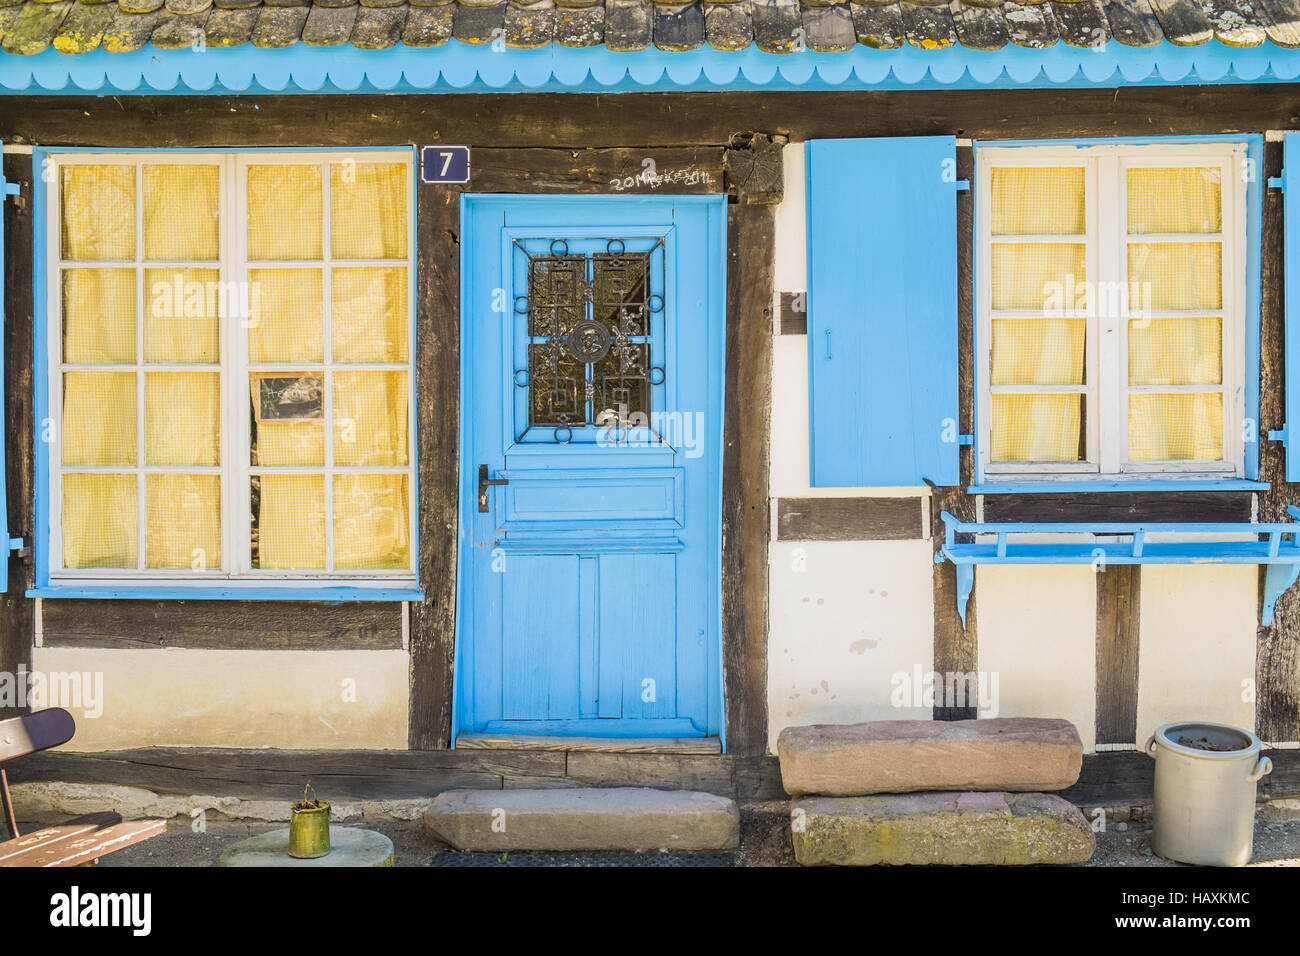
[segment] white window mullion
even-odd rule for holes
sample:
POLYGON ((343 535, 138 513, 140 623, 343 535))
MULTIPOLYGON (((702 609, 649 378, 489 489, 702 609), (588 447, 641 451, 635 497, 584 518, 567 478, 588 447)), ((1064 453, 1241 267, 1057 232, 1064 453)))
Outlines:
POLYGON ((136 201, 135 258, 136 297, 137 409, 137 568, 143 571, 146 567, 147 512, 147 480, 145 474, 147 450, 146 394, 144 364, 144 352, 146 312, 144 259, 144 197, 143 162, 137 162, 135 166, 136 201))
POLYGON ((322 386, 325 467, 324 478, 326 570, 332 572, 335 568, 334 515, 334 485, 333 476, 334 456, 333 366, 334 358, 332 348, 333 279, 332 262, 332 184, 330 163, 321 163, 322 188, 322 276, 324 309, 323 324, 323 345, 325 365, 322 386))
POLYGON ((1098 400, 1101 438, 1099 446, 1101 473, 1115 473, 1126 456, 1127 442, 1126 363, 1122 362, 1126 333, 1124 318, 1115 307, 1121 285, 1126 279, 1125 251, 1123 238, 1127 229, 1127 220, 1123 213, 1122 185, 1118 154, 1108 151, 1096 158, 1097 187, 1095 240, 1097 251, 1098 271, 1092 285, 1098 333, 1099 363, 1098 400))

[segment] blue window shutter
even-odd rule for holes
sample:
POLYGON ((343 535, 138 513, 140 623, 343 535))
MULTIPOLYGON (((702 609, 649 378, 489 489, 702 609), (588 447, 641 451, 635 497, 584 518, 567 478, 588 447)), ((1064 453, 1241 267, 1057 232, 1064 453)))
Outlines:
POLYGON ((956 192, 967 185, 956 180, 955 137, 814 140, 807 143, 808 325, 810 360, 811 485, 817 487, 952 485, 959 483, 956 192))
MULTIPOLYGON (((4 412, 4 371, 3 336, 0 334, 0 593, 7 592, 9 581, 9 559, 11 551, 22 546, 21 539, 10 539, 7 521, 7 497, 5 480, 6 466, 4 450, 4 440, 5 430, 2 424, 7 422, 4 412)), ((18 183, 9 183, 4 177, 2 168, 0 168, 0 331, 4 324, 4 236, 3 221, 4 203, 9 197, 19 194, 18 183)), ((0 143, 0 157, 4 151, 0 143)))
POLYGON ((1285 371, 1284 424, 1282 430, 1269 432, 1269 438, 1282 441, 1286 449, 1285 476, 1287 482, 1300 481, 1300 133, 1286 133, 1283 140, 1283 169, 1280 181, 1271 180, 1270 185, 1280 186, 1283 192, 1284 228, 1285 371))

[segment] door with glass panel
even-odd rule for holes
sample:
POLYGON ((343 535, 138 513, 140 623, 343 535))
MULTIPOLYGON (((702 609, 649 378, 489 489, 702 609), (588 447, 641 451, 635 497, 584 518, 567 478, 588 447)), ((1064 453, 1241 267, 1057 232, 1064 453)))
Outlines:
POLYGON ((48 577, 53 586, 201 596, 394 598, 415 595, 414 444, 412 401, 413 174, 410 150, 327 152, 51 153, 48 199, 48 409, 59 439, 49 445, 48 577))
POLYGON ((462 568, 455 714, 460 745, 467 734, 584 735, 611 737, 694 737, 720 734, 719 589, 724 227, 725 206, 721 197, 531 197, 465 196, 462 208, 463 301, 462 306, 463 436, 461 462, 462 568))

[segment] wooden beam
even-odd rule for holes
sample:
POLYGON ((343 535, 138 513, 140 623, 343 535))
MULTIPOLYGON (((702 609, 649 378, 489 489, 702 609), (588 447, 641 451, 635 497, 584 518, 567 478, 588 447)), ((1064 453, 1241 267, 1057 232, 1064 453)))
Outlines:
POLYGON ((410 684, 408 745, 415 750, 444 750, 451 746, 456 616, 459 494, 460 272, 460 187, 417 185, 417 308, 416 371, 420 534, 418 567, 425 600, 413 605, 410 635, 410 684))
POLYGON ((1141 570, 1140 565, 1112 565, 1096 573, 1096 646, 1095 731, 1097 744, 1136 744, 1141 570))
POLYGON ((773 259, 775 218, 771 205, 728 205, 727 299, 722 541, 722 650, 725 681, 725 715, 728 751, 743 755, 761 755, 767 751, 767 710, 768 552, 770 535, 769 468, 772 362, 773 259))
POLYGON ((311 602, 249 601, 189 601, 45 599, 42 604, 42 645, 48 647, 113 647, 135 649, 162 648, 276 650, 401 649, 404 645, 402 619, 405 605, 399 602, 330 604, 311 602))
MULTIPOLYGON (((490 751, 299 751, 198 748, 155 748, 90 754, 50 751, 30 755, 7 765, 15 784, 52 781, 140 787, 162 793, 234 796, 240 799, 297 799, 309 778, 323 799, 344 800, 422 799, 453 788, 498 789, 505 787, 645 786, 663 789, 700 789, 745 801, 785 799, 777 759, 773 756, 519 752, 490 751)), ((1153 798, 1154 760, 1137 750, 1084 755, 1079 782, 1059 795, 1082 807, 1151 805, 1153 798)), ((1260 798, 1283 799, 1300 797, 1300 750, 1268 750, 1275 770, 1259 782, 1260 798)))
POLYGON ((983 139, 1219 133, 1296 127, 1300 85, 1273 83, 1045 90, 753 91, 557 95, 553 93, 354 95, 321 94, 226 96, 9 96, 0 98, 0 123, 9 141, 58 145, 129 147, 342 146, 445 142, 497 147, 591 148, 728 146, 740 117, 747 128, 793 139, 944 134, 983 139))
MULTIPOLYGON (((33 341, 33 294, 32 161, 30 155, 4 155, 2 164, 7 181, 21 185, 23 203, 1 198, 4 232, 4 282, 3 323, 4 377, 3 404, 7 522, 10 535, 25 539, 26 557, 12 557, 6 548, 0 558, 9 564, 8 592, 0 596, 0 672, 14 674, 20 664, 31 667, 34 605, 24 592, 34 584, 34 566, 31 558, 35 528, 34 510, 33 341)), ((29 709, 0 706, 0 718, 14 716, 29 709)))
POLYGON ((1043 493, 1024 495, 985 495, 983 509, 985 521, 1034 522, 1251 522, 1253 496, 1251 492, 1185 492, 1110 492, 1087 495, 1043 493))
MULTIPOLYGON (((957 612, 957 590, 955 566, 947 561, 933 565, 933 671, 938 674, 971 673, 978 669, 977 615, 979 594, 971 593, 968 604, 965 625, 957 612)), ((970 191, 957 192, 958 270, 958 330, 959 424, 961 432, 972 433, 974 428, 972 335, 973 321, 972 244, 973 214, 970 191)), ((971 456, 960 451, 960 486, 933 489, 930 505, 931 537, 936 553, 944 540, 945 532, 940 516, 945 510, 963 520, 972 521, 976 518, 975 499, 963 490, 974 478, 971 456)), ((933 712, 936 720, 974 719, 978 716, 976 704, 948 707, 937 702, 933 712)), ((973 174, 973 150, 966 146, 957 150, 957 178, 970 179, 973 174)))
MULTIPOLYGON (((1256 629, 1255 705, 1255 733, 1268 742, 1300 742, 1300 593, 1293 587, 1277 598, 1273 625, 1256 629)), ((1270 429, 1280 429, 1285 422, 1286 371, 1285 366, 1283 262, 1283 199, 1280 190, 1265 189, 1263 201, 1260 402, 1259 434, 1262 440, 1270 429)), ((1279 444, 1261 440, 1260 478, 1271 485, 1259 494, 1259 521, 1290 521, 1286 506, 1297 503, 1296 488, 1285 481, 1285 456, 1279 444)), ((1282 143, 1266 143, 1262 177, 1281 175, 1282 143)), ((1265 567, 1259 569, 1258 597, 1262 605, 1265 567)))
POLYGON ((869 541, 874 540, 909 540, 923 538, 921 497, 881 498, 834 498, 782 498, 777 500, 777 540, 869 541))

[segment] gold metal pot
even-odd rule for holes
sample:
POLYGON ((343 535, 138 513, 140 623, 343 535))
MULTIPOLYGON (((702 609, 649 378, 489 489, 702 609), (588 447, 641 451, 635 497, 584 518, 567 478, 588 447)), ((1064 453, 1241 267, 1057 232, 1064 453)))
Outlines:
POLYGON ((322 802, 318 808, 300 809, 296 807, 292 808, 289 832, 288 855, 295 858, 308 859, 323 857, 330 852, 329 820, 331 807, 329 803, 322 802))

